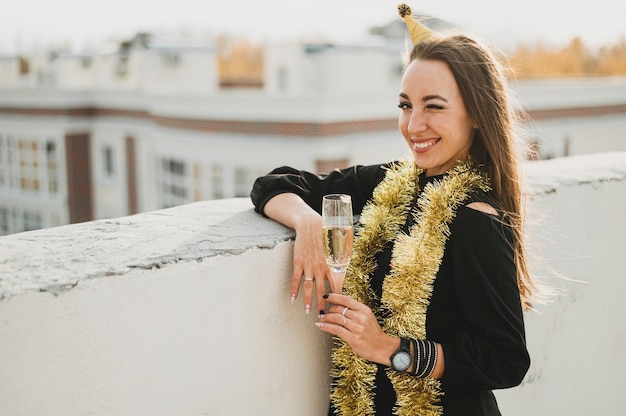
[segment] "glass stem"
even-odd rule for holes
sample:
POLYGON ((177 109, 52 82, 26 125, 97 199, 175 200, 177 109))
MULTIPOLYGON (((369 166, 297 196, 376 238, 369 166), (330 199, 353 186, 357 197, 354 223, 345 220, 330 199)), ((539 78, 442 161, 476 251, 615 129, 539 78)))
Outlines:
POLYGON ((331 289, 334 293, 342 293, 343 284, 346 274, 347 269, 339 270, 341 271, 336 271, 331 267, 330 269, 332 278, 332 282, 331 289))

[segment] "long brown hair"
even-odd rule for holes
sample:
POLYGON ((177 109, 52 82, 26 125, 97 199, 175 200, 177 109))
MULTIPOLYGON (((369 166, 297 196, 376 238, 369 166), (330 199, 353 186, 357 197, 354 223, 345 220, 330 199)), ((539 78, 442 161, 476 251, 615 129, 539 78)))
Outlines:
POLYGON ((531 307, 531 297, 536 287, 528 269, 523 241, 522 196, 518 166, 518 157, 515 144, 514 129, 515 116, 510 106, 502 63, 496 58, 488 47, 465 35, 450 35, 442 38, 433 37, 427 42, 415 44, 408 61, 417 59, 442 61, 447 64, 455 79, 469 115, 473 119, 477 126, 470 154, 476 161, 487 169, 498 208, 506 214, 513 233, 513 246, 517 271, 517 278, 522 304, 526 309, 531 307))

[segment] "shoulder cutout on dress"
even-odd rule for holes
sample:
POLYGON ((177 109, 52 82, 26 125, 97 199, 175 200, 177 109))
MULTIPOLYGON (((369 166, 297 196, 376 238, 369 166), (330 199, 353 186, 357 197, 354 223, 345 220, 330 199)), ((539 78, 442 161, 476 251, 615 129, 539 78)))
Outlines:
POLYGON ((484 213, 497 216, 498 214, 497 210, 492 206, 489 204, 485 202, 473 202, 465 206, 467 206, 467 207, 484 213))

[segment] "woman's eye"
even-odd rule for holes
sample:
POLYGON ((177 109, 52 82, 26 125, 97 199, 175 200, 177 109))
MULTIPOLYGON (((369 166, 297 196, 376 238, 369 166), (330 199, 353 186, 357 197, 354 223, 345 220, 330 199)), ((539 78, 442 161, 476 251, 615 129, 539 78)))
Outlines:
POLYGON ((398 104, 398 107, 403 110, 410 109, 411 107, 412 106, 408 103, 406 102, 402 102, 398 104))
POLYGON ((427 110, 428 109, 441 110, 445 108, 443 105, 435 104, 430 104, 426 105, 427 110))

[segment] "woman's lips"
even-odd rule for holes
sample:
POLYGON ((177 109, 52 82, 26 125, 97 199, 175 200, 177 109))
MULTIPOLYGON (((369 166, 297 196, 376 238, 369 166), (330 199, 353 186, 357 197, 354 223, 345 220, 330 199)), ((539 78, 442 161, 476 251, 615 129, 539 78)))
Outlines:
POLYGON ((436 139, 431 139, 423 141, 415 142, 413 144, 413 150, 418 153, 427 151, 428 150, 437 143, 440 139, 438 138, 436 139))

